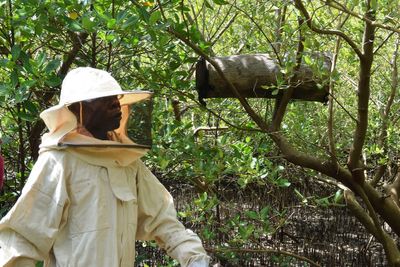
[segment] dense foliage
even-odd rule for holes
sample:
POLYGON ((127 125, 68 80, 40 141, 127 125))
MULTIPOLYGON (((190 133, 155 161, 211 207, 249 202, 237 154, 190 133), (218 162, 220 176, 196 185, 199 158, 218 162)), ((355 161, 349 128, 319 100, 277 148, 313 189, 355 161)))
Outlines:
MULTIPOLYGON (((233 265, 238 259, 237 249, 249 244, 251 248, 264 249, 265 244, 256 240, 272 238, 291 218, 284 203, 263 203, 255 206, 223 205, 223 200, 233 200, 224 194, 225 189, 235 189, 238 195, 251 193, 254 187, 278 198, 283 190, 290 189, 300 205, 333 209, 347 205, 351 213, 384 248, 389 266, 399 266, 400 206, 399 202, 400 176, 397 157, 400 147, 398 79, 399 13, 398 0, 311 1, 291 0, 256 1, 226 0, 76 1, 0 0, 0 124, 1 152, 6 160, 6 183, 0 194, 0 216, 4 215, 17 199, 37 156, 40 137, 46 129, 39 117, 40 111, 56 103, 62 79, 69 70, 77 66, 91 66, 111 71, 124 88, 148 88, 156 93, 153 119, 154 147, 145 160, 163 181, 170 180, 193 186, 197 194, 178 214, 189 224, 196 225, 202 238, 214 247, 209 250, 222 262, 233 265), (282 100, 260 99, 207 99, 207 106, 200 105, 195 89, 195 65, 201 56, 212 63, 212 56, 265 53, 275 59, 280 69, 276 86, 264 90, 284 90, 282 100), (295 75, 301 64, 311 68, 320 88, 329 88, 329 101, 325 104, 290 100, 295 75), (320 194, 306 190, 309 185, 322 182, 328 190, 320 194), (238 210, 237 216, 225 217, 214 216, 222 208, 238 210), (315 54, 330 57, 331 68, 326 68, 315 54)), ((285 258, 270 258, 282 262, 285 258)), ((307 260, 291 254, 300 260, 307 260)))

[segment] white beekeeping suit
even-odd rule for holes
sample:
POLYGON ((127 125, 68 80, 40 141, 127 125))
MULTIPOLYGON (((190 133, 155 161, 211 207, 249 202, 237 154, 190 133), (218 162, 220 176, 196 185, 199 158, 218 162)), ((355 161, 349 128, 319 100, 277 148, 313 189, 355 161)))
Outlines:
POLYGON ((43 136, 39 157, 16 204, 0 222, 0 266, 35 266, 36 261, 45 260, 45 266, 80 267, 134 266, 135 256, 135 240, 154 240, 172 257, 178 260, 182 266, 202 267, 208 265, 209 259, 198 236, 185 228, 177 219, 172 197, 164 187, 139 159, 146 151, 145 146, 133 142, 127 135, 126 125, 122 121, 127 118, 129 110, 128 106, 151 97, 151 93, 142 91, 122 91, 119 85, 107 72, 91 68, 78 68, 68 73, 63 82, 59 104, 40 114, 50 131, 43 136), (90 135, 78 122, 82 123, 82 105, 80 117, 73 114, 68 108, 69 104, 118 95, 121 114, 121 123, 119 128, 114 131, 111 140, 102 140, 90 135))

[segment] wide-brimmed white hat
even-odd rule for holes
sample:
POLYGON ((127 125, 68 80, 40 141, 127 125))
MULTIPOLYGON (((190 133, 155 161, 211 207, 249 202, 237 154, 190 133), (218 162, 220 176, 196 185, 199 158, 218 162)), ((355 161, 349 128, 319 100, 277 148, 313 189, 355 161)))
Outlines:
POLYGON ((80 67, 68 72, 62 83, 59 103, 56 105, 43 111, 40 115, 49 130, 43 137, 41 147, 53 146, 58 144, 59 140, 65 135, 77 127, 77 121, 75 115, 66 107, 71 104, 77 102, 115 95, 119 96, 120 106, 127 105, 147 99, 151 98, 153 92, 138 90, 124 91, 115 79, 106 71, 88 67, 80 67))

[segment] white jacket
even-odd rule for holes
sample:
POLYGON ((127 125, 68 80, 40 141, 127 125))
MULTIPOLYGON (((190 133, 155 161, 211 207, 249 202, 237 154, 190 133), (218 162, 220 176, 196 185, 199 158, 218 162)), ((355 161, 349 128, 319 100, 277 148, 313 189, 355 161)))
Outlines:
MULTIPOLYGON (((36 261, 45 259, 45 266, 86 267, 134 266, 135 254, 135 240, 155 240, 172 257, 178 260, 182 266, 187 266, 196 261, 208 262, 208 258, 197 235, 187 229, 177 220, 172 198, 164 187, 139 159, 124 167, 118 166, 119 162, 111 162, 109 156, 111 152, 117 152, 108 148, 100 149, 69 149, 59 150, 51 150, 41 153, 23 190, 22 194, 15 205, 0 223, 0 266, 35 266, 36 261)), ((125 150, 120 149, 120 156, 125 150)))

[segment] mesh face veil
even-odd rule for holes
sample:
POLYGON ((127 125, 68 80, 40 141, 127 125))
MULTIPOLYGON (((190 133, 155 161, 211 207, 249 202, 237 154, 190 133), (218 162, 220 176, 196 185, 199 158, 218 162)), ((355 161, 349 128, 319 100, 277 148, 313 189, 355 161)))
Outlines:
POLYGON ((128 104, 123 102, 124 95, 119 95, 117 104, 103 100, 107 98, 96 98, 83 101, 76 103, 76 110, 72 109, 73 104, 68 107, 74 113, 78 120, 78 124, 76 128, 64 136, 58 143, 59 146, 88 147, 116 147, 139 148, 151 149, 152 142, 151 127, 152 109, 153 107, 151 98, 128 104), (100 140, 96 137, 95 130, 99 129, 106 133, 106 138, 100 140))

